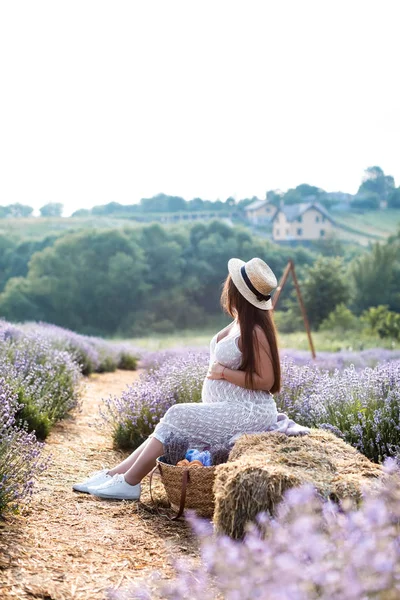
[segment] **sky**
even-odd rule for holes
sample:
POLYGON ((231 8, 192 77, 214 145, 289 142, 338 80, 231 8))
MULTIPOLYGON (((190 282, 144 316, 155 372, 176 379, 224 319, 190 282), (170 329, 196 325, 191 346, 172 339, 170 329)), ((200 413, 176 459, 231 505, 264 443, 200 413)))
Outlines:
POLYGON ((2 0, 0 4, 0 205, 20 202, 38 208, 49 202, 63 202, 66 216, 75 210, 113 201, 128 205, 161 192, 184 197, 210 199, 265 197, 266 190, 287 189, 306 182, 329 191, 356 193, 366 167, 378 164, 400 184, 400 72, 398 66, 400 53, 399 0, 212 0, 112 1, 94 0, 2 0))

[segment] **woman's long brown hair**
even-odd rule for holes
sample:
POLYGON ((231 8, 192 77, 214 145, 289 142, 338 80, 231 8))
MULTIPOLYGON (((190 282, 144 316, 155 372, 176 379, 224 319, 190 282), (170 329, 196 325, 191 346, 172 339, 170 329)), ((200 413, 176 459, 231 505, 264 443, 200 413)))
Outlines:
POLYGON ((279 392, 281 387, 281 371, 277 340, 277 334, 272 315, 270 310, 262 310, 254 306, 243 297, 237 289, 232 280, 229 274, 223 286, 221 297, 221 304, 224 311, 234 318, 238 318, 241 334, 242 358, 241 370, 246 371, 245 379, 246 387, 253 389, 254 387, 253 377, 256 367, 256 352, 258 352, 258 340, 255 334, 255 326, 259 325, 264 332, 268 341, 270 349, 270 358, 272 363, 274 376, 274 382, 270 392, 273 394, 279 392))

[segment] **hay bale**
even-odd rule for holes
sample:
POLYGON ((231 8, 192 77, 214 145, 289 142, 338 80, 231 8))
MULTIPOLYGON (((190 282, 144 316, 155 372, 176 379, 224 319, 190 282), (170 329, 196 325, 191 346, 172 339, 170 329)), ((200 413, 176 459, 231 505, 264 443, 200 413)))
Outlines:
POLYGON ((376 485, 382 472, 381 467, 370 461, 347 443, 328 432, 315 429, 308 436, 289 437, 281 433, 248 434, 241 436, 232 450, 228 462, 218 467, 214 486, 215 502, 214 524, 217 531, 235 538, 243 537, 246 523, 254 520, 259 512, 274 513, 286 490, 307 483, 313 485, 321 496, 337 501, 347 498, 358 504, 362 496, 362 489, 376 485))

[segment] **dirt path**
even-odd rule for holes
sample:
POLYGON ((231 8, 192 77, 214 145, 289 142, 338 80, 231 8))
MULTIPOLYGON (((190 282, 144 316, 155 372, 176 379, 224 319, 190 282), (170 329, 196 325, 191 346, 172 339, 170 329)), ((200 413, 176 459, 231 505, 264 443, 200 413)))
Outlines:
POLYGON ((119 395, 137 376, 136 372, 118 371, 111 373, 91 376, 84 381, 82 411, 77 410, 68 418, 55 427, 47 441, 45 452, 52 455, 52 465, 40 479, 30 505, 22 510, 22 514, 0 523, 0 596, 1 600, 36 598, 47 600, 93 600, 104 598, 106 589, 112 587, 124 587, 133 579, 144 576, 155 569, 170 573, 169 559, 171 555, 196 555, 196 548, 190 532, 184 523, 173 524, 155 514, 148 497, 148 485, 146 480, 140 503, 102 500, 86 494, 75 494, 71 488, 72 483, 80 480, 92 471, 112 465, 127 455, 113 450, 110 435, 90 426, 96 418, 101 400, 111 394, 119 395))

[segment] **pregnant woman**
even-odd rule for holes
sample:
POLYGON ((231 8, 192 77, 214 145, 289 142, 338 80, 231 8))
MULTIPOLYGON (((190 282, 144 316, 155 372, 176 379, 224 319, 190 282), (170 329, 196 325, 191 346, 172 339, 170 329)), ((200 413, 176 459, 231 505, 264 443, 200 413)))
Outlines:
POLYGON ((246 263, 233 257, 228 263, 229 274, 225 282, 221 297, 222 308, 235 320, 213 337, 210 344, 210 361, 208 373, 203 384, 201 403, 176 404, 169 409, 156 427, 152 435, 124 461, 112 469, 99 471, 85 481, 74 485, 74 491, 88 492, 101 498, 120 499, 139 499, 141 488, 140 482, 153 468, 157 458, 163 454, 165 441, 171 433, 181 434, 189 440, 191 448, 201 449, 208 445, 228 443, 233 438, 245 433, 262 432, 276 427, 278 413, 272 394, 279 392, 281 382, 280 363, 275 328, 270 310, 272 306, 270 293, 277 285, 276 277, 267 264, 259 258, 254 258, 246 263))

